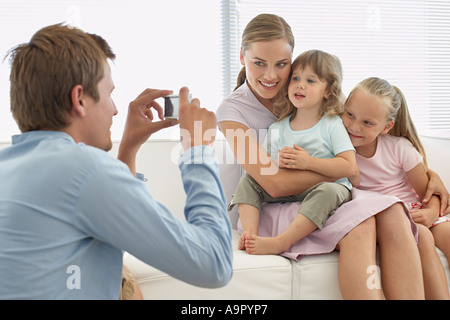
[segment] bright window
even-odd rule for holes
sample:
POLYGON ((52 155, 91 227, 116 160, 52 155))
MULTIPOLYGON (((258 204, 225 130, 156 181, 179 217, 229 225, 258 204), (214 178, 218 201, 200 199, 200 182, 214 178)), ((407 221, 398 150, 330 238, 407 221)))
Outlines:
MULTIPOLYGON (((115 117, 112 132, 113 140, 120 140, 128 104, 146 87, 178 90, 181 86, 188 85, 194 97, 199 97, 203 106, 215 111, 221 100, 233 91, 240 66, 239 59, 240 38, 245 25, 260 12, 280 14, 292 26, 296 42, 294 56, 313 48, 325 50, 340 57, 344 70, 344 94, 348 93, 363 78, 374 76, 385 78, 400 88, 406 96, 412 116, 420 132, 450 131, 450 2, 446 0, 381 0, 377 1, 357 0, 319 0, 315 1, 293 0, 193 0, 189 1, 179 0, 77 0, 21 0, 0 0, 0 56, 1 60, 11 47, 29 40, 34 32, 47 25, 63 22, 77 26, 86 31, 99 34, 107 40, 117 55, 113 68, 113 77, 116 87, 114 98, 120 113, 115 117)), ((9 110, 9 65, 6 61, 0 64, 0 141, 10 141, 10 136, 19 132, 9 110)), ((179 128, 171 128, 154 135, 152 139, 178 139, 179 128)))
MULTIPOLYGON (((171 89, 177 92, 183 86, 188 86, 193 96, 200 98, 202 106, 215 110, 221 101, 220 7, 219 0, 166 0, 162 1, 148 0, 42 0, 0 1, 0 29, 2 33, 0 40, 0 56, 1 61, 8 50, 19 43, 28 42, 33 34, 39 29, 45 26, 62 22, 79 27, 85 31, 101 35, 108 41, 117 57, 113 66, 113 78, 116 87, 114 97, 119 113, 114 119, 112 134, 113 140, 120 140, 129 102, 135 98, 146 88, 171 89)), ((10 113, 9 92, 9 82, 10 64, 6 61, 0 64, 0 141, 10 141, 10 136, 20 132, 10 113)), ((180 130, 174 127, 153 135, 152 139, 178 139, 180 130)))
POLYGON ((240 68, 238 53, 241 35, 247 23, 259 13, 274 13, 283 17, 290 25, 293 30, 296 42, 294 57, 307 49, 322 49, 340 57, 344 71, 344 92, 346 96, 358 82, 367 77, 374 76, 384 78, 400 88, 406 96, 411 114, 420 133, 433 131, 437 134, 441 131, 450 132, 450 2, 446 0, 379 0, 375 1, 359 0, 318 0, 314 1, 284 0, 241 0, 239 1, 222 1, 223 17, 228 30, 230 40, 224 54, 224 62, 229 64, 231 72, 224 75, 223 92, 230 92, 235 85, 237 72, 240 68))

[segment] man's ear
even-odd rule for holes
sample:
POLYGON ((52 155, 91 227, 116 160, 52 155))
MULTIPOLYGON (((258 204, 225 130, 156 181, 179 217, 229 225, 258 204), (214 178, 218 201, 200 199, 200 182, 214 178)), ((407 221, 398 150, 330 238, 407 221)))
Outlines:
POLYGON ((85 106, 86 106, 84 98, 86 96, 84 92, 83 88, 81 85, 77 85, 72 88, 71 94, 72 110, 72 111, 79 115, 80 117, 84 117, 86 113, 85 106))
POLYGON ((395 121, 394 120, 390 120, 386 125, 384 129, 381 132, 381 134, 387 134, 393 127, 395 123, 395 121))

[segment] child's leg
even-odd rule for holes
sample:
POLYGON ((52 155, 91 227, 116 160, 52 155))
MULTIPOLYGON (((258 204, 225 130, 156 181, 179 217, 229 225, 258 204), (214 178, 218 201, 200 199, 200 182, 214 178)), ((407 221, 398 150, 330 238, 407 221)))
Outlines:
POLYGON ((245 240, 248 234, 258 235, 258 233, 260 210, 253 206, 245 204, 238 204, 238 210, 243 231, 240 238, 238 245, 238 250, 243 250, 246 248, 245 244, 245 240))
POLYGON ((445 255, 450 266, 450 222, 443 222, 431 228, 431 231, 434 237, 436 245, 445 255))
POLYGON ((257 208, 253 206, 245 204, 239 204, 238 206, 238 210, 242 227, 243 231, 246 232, 246 231, 253 234, 257 234, 258 232, 260 214, 260 210, 257 208))
POLYGON ((382 284, 384 294, 387 299, 424 299, 424 293, 423 278, 420 257, 415 239, 411 230, 411 225, 401 204, 397 203, 387 209, 376 215, 376 220, 377 238, 379 246, 379 254, 382 284))
POLYGON ((247 235, 245 244, 247 252, 251 254, 278 254, 289 249, 294 243, 300 240, 318 228, 322 228, 323 225, 336 208, 344 202, 350 200, 351 196, 349 190, 345 187, 336 183, 321 183, 306 191, 297 197, 304 200, 299 209, 299 213, 285 231, 275 237, 259 237, 255 234, 247 235))
POLYGON ((265 197, 266 193, 262 187, 258 185, 256 181, 246 174, 240 178, 241 179, 238 185, 235 193, 228 207, 228 211, 232 209, 234 205, 238 204, 238 210, 239 216, 243 230, 238 245, 238 249, 243 250, 245 249, 245 238, 246 234, 251 233, 257 234, 259 223, 260 208, 263 200, 265 197))
POLYGON ((245 247, 248 253, 253 254, 278 254, 287 250, 291 247, 292 244, 306 236, 317 228, 317 225, 308 218, 301 214, 298 214, 297 216, 285 231, 276 237, 264 237, 256 236, 256 233, 246 235, 245 243, 245 247))
POLYGON ((444 269, 435 248, 435 242, 431 231, 426 227, 420 224, 417 224, 419 231, 418 247, 422 266, 425 291, 425 298, 429 300, 438 300, 442 299, 449 300, 450 296, 448 288, 444 269))

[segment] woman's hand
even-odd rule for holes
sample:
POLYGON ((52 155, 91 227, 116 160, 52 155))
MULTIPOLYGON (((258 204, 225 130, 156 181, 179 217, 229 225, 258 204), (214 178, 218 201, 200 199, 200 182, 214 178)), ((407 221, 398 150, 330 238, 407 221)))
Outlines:
POLYGON ((440 216, 450 214, 450 196, 448 191, 437 173, 428 168, 427 174, 429 178, 429 181, 426 193, 422 201, 424 204, 428 203, 433 195, 438 195, 440 198, 440 216))

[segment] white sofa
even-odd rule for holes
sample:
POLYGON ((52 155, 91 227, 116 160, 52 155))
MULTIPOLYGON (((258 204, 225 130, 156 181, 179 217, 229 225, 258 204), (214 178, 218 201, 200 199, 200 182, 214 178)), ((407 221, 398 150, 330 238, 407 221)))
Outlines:
MULTIPOLYGON (((126 252, 123 261, 130 269, 136 279, 145 299, 152 300, 211 300, 307 300, 333 300, 342 299, 338 281, 338 263, 339 255, 337 251, 327 254, 304 257, 301 261, 294 261, 278 256, 271 255, 265 256, 252 256, 243 251, 234 249, 233 276, 231 280, 225 287, 214 289, 196 287, 176 279, 146 264, 126 252)), ((442 252, 437 249, 446 272, 448 285, 450 288, 450 269, 446 259, 442 252)), ((237 247, 238 234, 234 230, 233 237, 233 246, 237 247)))
MULTIPOLYGON (((216 289, 208 289, 196 287, 177 280, 158 270, 125 253, 124 262, 130 269, 136 279, 145 299, 183 299, 193 300, 200 299, 204 300, 213 299, 221 300, 234 299, 241 300, 314 299, 342 299, 337 278, 339 252, 305 257, 300 261, 293 261, 280 256, 269 255, 265 256, 248 255, 245 251, 237 250, 237 243, 239 236, 236 230, 233 230, 234 260, 233 265, 234 274, 232 279, 225 287, 216 289)), ((173 204, 173 188, 182 188, 179 179, 179 172, 170 166, 163 155, 169 153, 174 154, 175 142, 160 144, 152 142, 145 146, 138 159, 138 168, 149 166, 148 172, 144 172, 149 179, 149 189, 156 199, 161 199, 174 212, 182 212, 182 207, 185 198, 180 194, 180 203, 173 204), (161 185, 167 184, 168 179, 172 180, 170 198, 166 198, 165 192, 161 185), (155 167, 159 167, 158 171, 163 177, 152 176, 155 167), (159 163, 149 164, 150 159, 159 163), (154 157, 155 153, 160 157, 154 157)), ((422 137, 427 153, 430 167, 439 173, 448 188, 450 187, 450 170, 446 167, 450 156, 450 135, 448 139, 441 139, 422 137)), ((441 251, 437 249, 445 269, 449 288, 450 288, 450 269, 447 260, 441 251)))

